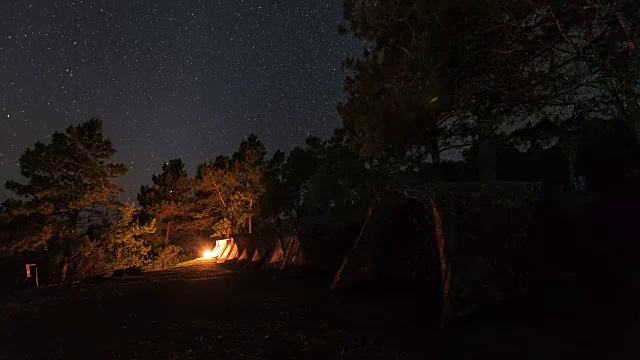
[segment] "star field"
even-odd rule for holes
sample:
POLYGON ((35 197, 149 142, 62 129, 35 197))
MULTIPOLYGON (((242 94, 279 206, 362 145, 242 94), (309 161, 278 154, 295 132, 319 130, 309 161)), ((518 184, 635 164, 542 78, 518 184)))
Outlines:
MULTIPOLYGON (((342 20, 342 0, 300 0, 158 1, 109 1, 107 5, 84 1, 66 2, 1 1, 0 24, 0 184, 9 179, 22 180, 17 163, 21 153, 37 140, 46 141, 53 132, 95 117, 105 120, 106 132, 119 152, 115 159, 128 165, 129 173, 118 182, 126 189, 124 199, 134 199, 140 185, 150 182, 151 174, 159 172, 163 163, 172 158, 182 158, 192 172, 197 163, 213 160, 218 154, 230 154, 247 134, 256 133, 271 151, 278 149, 287 150, 302 143, 308 135, 325 137, 341 124, 335 106, 343 98, 342 83, 345 75, 340 64, 345 57, 358 54, 363 45, 350 38, 336 35, 337 24, 342 20)), ((0 201, 9 195, 2 187, 0 201)))

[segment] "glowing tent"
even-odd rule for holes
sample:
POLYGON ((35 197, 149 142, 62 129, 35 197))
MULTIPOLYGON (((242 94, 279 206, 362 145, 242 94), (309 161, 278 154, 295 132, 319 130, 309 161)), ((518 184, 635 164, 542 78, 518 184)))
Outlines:
POLYGON ((203 258, 206 259, 212 259, 220 257, 221 254, 229 243, 230 239, 225 239, 221 240, 217 240, 215 245, 213 249, 209 250, 208 249, 203 252, 203 258))
POLYGON ((238 258, 238 247, 234 240, 233 243, 230 253, 225 260, 225 261, 229 260, 233 260, 238 258))
POLYGON ((227 259, 233 248, 234 243, 233 240, 234 239, 229 239, 226 246, 225 247, 218 258, 217 262, 219 263, 223 263, 227 259))

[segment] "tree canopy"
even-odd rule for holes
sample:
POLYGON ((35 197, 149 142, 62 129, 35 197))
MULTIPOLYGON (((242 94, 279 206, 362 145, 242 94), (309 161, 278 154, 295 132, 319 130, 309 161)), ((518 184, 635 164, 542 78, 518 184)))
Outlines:
POLYGON ((21 173, 27 180, 25 184, 14 181, 7 181, 6 187, 20 197, 21 201, 5 203, 14 215, 46 215, 44 226, 21 245, 32 248, 52 239, 73 238, 82 227, 99 220, 109 208, 118 205, 117 196, 123 191, 112 181, 117 177, 126 173, 127 169, 123 164, 109 161, 116 152, 110 140, 104 138, 102 120, 92 119, 82 124, 68 127, 64 132, 55 132, 48 144, 37 142, 21 156, 19 162, 21 173))
POLYGON ((495 163, 495 145, 511 128, 521 126, 523 119, 541 118, 560 113, 559 120, 565 121, 577 110, 601 118, 611 117, 624 118, 632 129, 638 125, 638 42, 640 34, 639 7, 635 1, 600 1, 596 3, 585 0, 561 1, 498 1, 344 0, 345 24, 339 29, 371 43, 360 58, 345 60, 345 67, 350 73, 344 84, 349 99, 338 107, 346 127, 353 136, 356 148, 368 156, 426 141, 434 162, 438 162, 442 143, 462 136, 482 145, 478 147, 480 165, 495 163), (616 115, 602 113, 617 109, 616 115))

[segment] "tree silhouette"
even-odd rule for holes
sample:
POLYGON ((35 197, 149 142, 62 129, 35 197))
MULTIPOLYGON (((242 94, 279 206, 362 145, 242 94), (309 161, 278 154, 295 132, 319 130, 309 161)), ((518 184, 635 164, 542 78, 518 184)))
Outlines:
POLYGON ((116 152, 110 140, 104 138, 102 120, 93 119, 76 126, 70 126, 63 132, 54 132, 49 145, 38 142, 22 154, 19 161, 22 175, 28 179, 26 184, 8 180, 6 187, 20 197, 22 201, 6 203, 13 215, 25 215, 38 216, 41 221, 29 236, 22 237, 16 246, 23 248, 35 248, 42 245, 51 251, 62 267, 61 278, 65 277, 69 259, 78 244, 77 240, 84 227, 92 223, 100 222, 109 216, 109 209, 119 205, 117 197, 122 191, 112 180, 117 177, 124 174, 128 171, 123 164, 108 162, 116 152))
POLYGON ((163 165, 161 174, 151 176, 153 185, 149 186, 146 185, 142 186, 138 198, 140 205, 144 208, 145 212, 155 218, 158 222, 164 226, 166 242, 170 242, 170 237, 173 225, 178 230, 185 221, 185 216, 188 211, 184 208, 190 206, 192 194, 190 188, 190 183, 184 168, 185 166, 181 159, 173 159, 163 165))

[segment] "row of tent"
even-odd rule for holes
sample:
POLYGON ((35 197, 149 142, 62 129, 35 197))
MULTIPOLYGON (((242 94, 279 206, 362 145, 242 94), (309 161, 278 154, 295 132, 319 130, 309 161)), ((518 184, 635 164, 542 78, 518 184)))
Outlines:
POLYGON ((243 262, 255 263, 263 268, 275 269, 276 268, 283 269, 289 266, 298 266, 307 264, 307 258, 297 236, 284 236, 260 238, 253 237, 249 235, 240 235, 236 237, 228 239, 217 240, 213 252, 218 264, 233 260, 243 262))
MULTIPOLYGON (((443 183, 397 190, 382 197, 370 207, 360 233, 347 254, 335 254, 343 259, 330 287, 334 290, 351 287, 359 283, 424 284, 441 305, 443 319, 461 317, 481 307, 494 305, 522 292, 526 285, 526 271, 520 270, 519 259, 526 259, 528 230, 533 208, 538 196, 540 186, 536 183, 499 183, 490 185, 474 183, 443 183)), ((297 236, 278 234, 262 234, 258 237, 249 234, 217 241, 215 252, 219 252, 218 263, 234 260, 255 263, 256 268, 283 269, 291 265, 305 265, 308 259, 297 236)), ((325 243, 313 248, 314 262, 319 260, 318 252, 329 253, 320 247, 332 246, 325 243)), ((313 247, 309 239, 304 239, 306 248, 313 247)))

